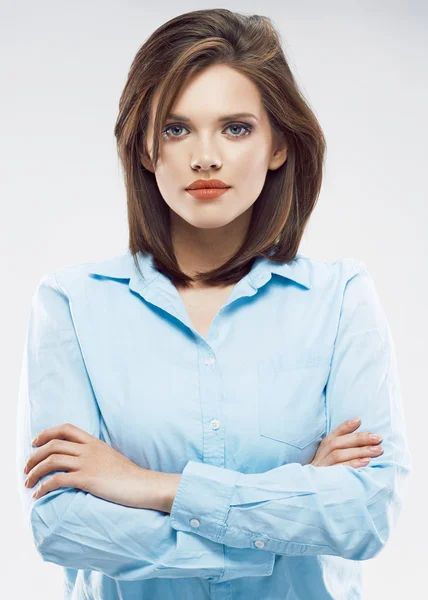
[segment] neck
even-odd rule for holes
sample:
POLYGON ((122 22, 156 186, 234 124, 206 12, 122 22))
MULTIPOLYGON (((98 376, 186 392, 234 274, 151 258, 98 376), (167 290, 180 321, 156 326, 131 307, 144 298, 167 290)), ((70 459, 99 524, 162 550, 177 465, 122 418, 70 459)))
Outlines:
POLYGON ((202 228, 194 227, 175 213, 171 213, 171 232, 174 251, 179 265, 183 272, 192 277, 198 272, 205 272, 220 266, 226 262, 242 245, 250 222, 252 209, 244 213, 230 223, 221 227, 213 228, 202 228))

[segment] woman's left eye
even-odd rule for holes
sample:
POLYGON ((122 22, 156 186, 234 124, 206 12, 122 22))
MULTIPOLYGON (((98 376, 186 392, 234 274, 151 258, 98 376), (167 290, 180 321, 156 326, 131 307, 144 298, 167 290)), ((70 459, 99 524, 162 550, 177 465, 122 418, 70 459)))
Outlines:
MULTIPOLYGON (((246 124, 235 123, 227 126, 226 129, 235 128, 235 133, 229 134, 232 137, 243 137, 249 135, 252 129, 252 125, 246 124), (236 135, 236 128, 245 130, 243 134, 236 135)), ((181 125, 177 124, 175 125, 170 125, 166 127, 163 131, 163 136, 166 138, 177 138, 184 137, 181 135, 174 135, 168 132, 173 129, 181 129, 188 129, 181 125)))
MULTIPOLYGON (((227 126, 226 129, 231 128, 237 128, 244 129, 245 131, 244 135, 248 135, 250 132, 252 128, 251 125, 247 125, 236 123, 237 124, 232 124, 227 126)), ((241 136, 232 136, 235 137, 243 137, 243 135, 239 135, 241 136)))

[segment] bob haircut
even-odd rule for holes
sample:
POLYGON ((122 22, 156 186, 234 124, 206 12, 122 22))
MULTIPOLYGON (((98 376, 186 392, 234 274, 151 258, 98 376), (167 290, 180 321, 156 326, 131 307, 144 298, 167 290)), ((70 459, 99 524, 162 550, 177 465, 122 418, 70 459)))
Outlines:
POLYGON ((188 288, 193 281, 220 286, 237 282, 250 271, 256 257, 261 256, 278 263, 289 262, 295 258, 307 222, 314 208, 320 192, 326 144, 322 130, 314 114, 298 88, 281 47, 281 39, 268 16, 245 15, 220 8, 193 11, 174 17, 154 31, 139 49, 131 65, 119 103, 119 112, 114 131, 126 187, 129 233, 129 248, 138 272, 142 275, 136 254, 152 254, 154 266, 175 284, 188 288), (252 216, 245 239, 238 251, 219 267, 190 277, 181 270, 176 259, 170 235, 170 210, 159 191, 154 174, 143 166, 142 157, 155 169, 159 154, 159 141, 172 104, 189 78, 215 64, 227 65, 249 77, 258 88, 274 135, 284 136, 288 149, 286 162, 276 170, 268 170, 263 188, 253 206, 252 216), (145 146, 151 102, 155 91, 159 91, 159 101, 154 119, 152 161, 145 146))

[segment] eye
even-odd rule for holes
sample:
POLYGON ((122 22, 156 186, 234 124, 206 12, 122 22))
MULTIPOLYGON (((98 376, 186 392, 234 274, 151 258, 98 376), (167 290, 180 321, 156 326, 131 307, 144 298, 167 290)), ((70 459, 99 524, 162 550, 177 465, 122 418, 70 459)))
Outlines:
POLYGON ((248 124, 235 123, 227 126, 226 129, 231 128, 238 128, 243 129, 245 133, 242 135, 232 135, 232 137, 243 137, 249 135, 252 129, 252 126, 248 124))
MULTIPOLYGON (((233 123, 224 128, 227 129, 232 128, 244 130, 244 133, 239 135, 231 134, 226 134, 233 138, 238 138, 245 137, 251 133, 253 127, 249 124, 237 123, 233 123)), ((181 135, 176 135, 168 132, 170 130, 175 130, 175 131, 183 129, 188 129, 182 125, 178 124, 171 124, 163 129, 162 135, 165 139, 176 138, 174 139, 185 137, 181 135)))
POLYGON ((187 129, 183 126, 178 124, 174 124, 167 126, 163 131, 163 137, 167 138, 174 137, 181 137, 183 136, 170 135, 172 134, 168 133, 168 130, 173 129, 177 130, 178 129, 187 129))

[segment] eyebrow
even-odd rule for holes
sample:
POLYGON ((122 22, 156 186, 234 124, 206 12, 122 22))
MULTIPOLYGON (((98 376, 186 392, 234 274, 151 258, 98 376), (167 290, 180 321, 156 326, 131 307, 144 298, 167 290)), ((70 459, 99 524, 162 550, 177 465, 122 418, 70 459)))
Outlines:
MULTIPOLYGON (((224 122, 242 118, 253 118, 258 122, 258 118, 252 113, 240 112, 242 113, 236 113, 222 116, 218 118, 218 122, 224 122)), ((190 123, 191 119, 187 118, 187 117, 175 114, 169 114, 166 119, 172 119, 183 122, 190 123)))

